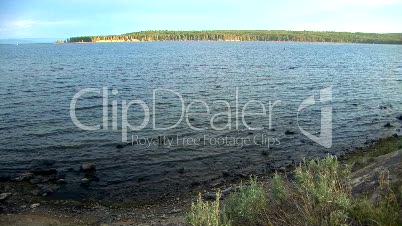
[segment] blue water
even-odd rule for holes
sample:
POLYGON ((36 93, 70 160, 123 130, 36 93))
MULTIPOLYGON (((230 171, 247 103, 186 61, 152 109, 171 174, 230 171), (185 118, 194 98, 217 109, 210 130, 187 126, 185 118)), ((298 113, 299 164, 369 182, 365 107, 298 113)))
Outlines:
MULTIPOLYGON (((80 190, 79 184, 80 176, 75 169, 83 162, 95 162, 100 181, 92 186, 91 192, 112 196, 129 192, 135 198, 143 193, 159 195, 165 192, 189 189, 190 184, 218 180, 225 169, 235 173, 264 173, 275 167, 286 166, 305 157, 310 158, 321 157, 329 153, 340 155, 350 152, 355 147, 362 146, 365 141, 396 134, 402 123, 394 117, 402 112, 402 46, 396 45, 250 42, 146 42, 140 43, 0 45, 0 174, 13 174, 28 170, 33 159, 47 159, 56 160, 55 166, 68 174, 68 190, 80 190), (272 130, 268 130, 269 122, 268 117, 248 116, 246 120, 252 127, 263 126, 263 131, 249 131, 242 124, 235 130, 235 119, 231 123, 232 129, 196 131, 189 129, 184 120, 178 127, 165 131, 152 131, 152 113, 148 126, 140 131, 128 131, 129 143, 132 135, 149 138, 161 136, 173 137, 177 136, 194 138, 230 136, 244 138, 264 134, 281 142, 269 148, 263 145, 253 144, 243 147, 236 145, 178 145, 169 148, 164 145, 153 145, 149 148, 142 145, 129 145, 119 150, 116 145, 122 143, 121 124, 121 101, 142 100, 152 109, 152 93, 154 89, 169 89, 178 92, 184 99, 186 106, 193 100, 203 100, 209 105, 212 115, 227 109, 222 105, 212 103, 217 100, 228 101, 234 116, 236 87, 239 95, 239 104, 242 108, 248 100, 259 100, 268 108, 268 102, 281 101, 272 112, 272 130), (314 143, 299 131, 296 119, 297 110, 302 101, 314 94, 319 101, 319 90, 332 85, 333 129, 333 144, 329 149, 314 143), (108 86, 109 102, 109 130, 85 131, 75 126, 70 117, 70 102, 75 93, 85 88, 101 89, 108 86), (118 100, 118 131, 112 131, 112 100, 118 100), (392 128, 383 128, 386 122, 391 122, 392 128), (118 89, 118 95, 112 95, 112 89, 118 89), (292 131, 296 134, 286 135, 284 131, 292 131)), ((81 97, 77 105, 77 117, 86 125, 102 124, 102 96, 91 92, 81 97)), ((176 97, 165 93, 157 99, 156 123, 161 126, 173 125, 180 117, 180 103, 176 97)), ((320 129, 320 103, 306 110, 300 115, 299 125, 317 136, 320 129)), ((140 125, 145 115, 138 106, 132 106, 129 111, 128 121, 133 125, 140 125)), ((211 116, 195 116, 190 122, 197 127, 208 127, 211 116)), ((216 126, 224 127, 228 121, 226 117, 216 117, 216 126)), ((250 104, 250 112, 262 112, 259 104, 250 104)), ((199 105, 191 109, 195 113, 202 113, 206 110, 199 105)))

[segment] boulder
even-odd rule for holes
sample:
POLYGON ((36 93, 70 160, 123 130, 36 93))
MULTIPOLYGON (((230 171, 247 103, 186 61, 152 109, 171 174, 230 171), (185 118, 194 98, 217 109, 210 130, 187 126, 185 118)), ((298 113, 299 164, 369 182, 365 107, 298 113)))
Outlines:
POLYGON ((32 204, 30 207, 30 208, 34 209, 40 206, 40 203, 34 203, 36 204, 32 204))
POLYGON ((14 181, 20 182, 23 181, 27 181, 31 180, 34 176, 34 174, 30 172, 27 172, 20 174, 15 178, 14 177, 14 181))
POLYGON ((400 150, 395 152, 374 158, 369 161, 367 166, 359 169, 352 173, 352 193, 359 194, 366 193, 371 194, 375 193, 378 186, 381 175, 389 176, 391 186, 395 186, 398 187, 402 185, 402 150, 400 150))
POLYGON ((10 197, 11 197, 12 193, 1 193, 0 196, 0 202, 2 202, 6 200, 10 197))

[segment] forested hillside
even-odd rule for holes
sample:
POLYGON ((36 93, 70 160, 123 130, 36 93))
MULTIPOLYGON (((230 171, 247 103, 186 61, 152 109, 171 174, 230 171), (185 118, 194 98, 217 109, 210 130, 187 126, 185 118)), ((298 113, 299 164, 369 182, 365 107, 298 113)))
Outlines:
POLYGON ((395 33, 383 34, 377 33, 327 32, 305 31, 266 30, 216 30, 194 31, 163 31, 142 31, 118 35, 96 36, 89 36, 73 37, 67 40, 67 42, 123 42, 146 41, 283 41, 306 42, 329 42, 352 43, 365 43, 388 44, 402 44, 402 33, 395 33))

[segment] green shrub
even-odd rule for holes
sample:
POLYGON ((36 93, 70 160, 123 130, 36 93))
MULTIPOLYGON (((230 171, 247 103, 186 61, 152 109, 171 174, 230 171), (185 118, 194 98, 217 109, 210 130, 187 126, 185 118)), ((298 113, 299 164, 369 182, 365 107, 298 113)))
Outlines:
POLYGON ((272 186, 271 190, 273 199, 278 202, 282 202, 287 198, 286 196, 287 194, 285 190, 284 182, 281 176, 276 172, 275 173, 272 179, 272 186))
POLYGON ((220 191, 217 191, 216 196, 216 200, 213 202, 203 201, 200 193, 197 200, 197 201, 192 203, 191 207, 191 211, 187 215, 187 221, 190 225, 195 226, 228 226, 232 225, 220 214, 220 191))
POLYGON ((271 192, 266 193, 262 185, 258 184, 255 178, 251 178, 247 186, 241 185, 238 192, 230 194, 226 201, 221 215, 219 209, 219 192, 215 202, 211 203, 205 202, 199 197, 197 202, 193 204, 187 221, 193 226, 217 226, 230 225, 230 221, 233 225, 246 226, 261 225, 272 226, 276 225, 285 226, 301 225, 310 226, 337 226, 341 225, 366 226, 387 226, 402 225, 400 206, 400 194, 395 195, 391 188, 388 174, 382 174, 379 181, 379 186, 373 198, 361 197, 353 197, 351 193, 350 178, 350 167, 340 164, 335 156, 327 156, 325 159, 305 162, 295 169, 295 181, 284 180, 278 173, 273 176, 271 186, 271 192))
POLYGON ((241 186, 238 192, 230 195, 225 202, 225 212, 228 218, 232 221, 234 225, 256 225, 260 220, 261 215, 266 209, 267 205, 266 194, 263 186, 258 184, 256 178, 250 177, 249 184, 248 186, 241 186))

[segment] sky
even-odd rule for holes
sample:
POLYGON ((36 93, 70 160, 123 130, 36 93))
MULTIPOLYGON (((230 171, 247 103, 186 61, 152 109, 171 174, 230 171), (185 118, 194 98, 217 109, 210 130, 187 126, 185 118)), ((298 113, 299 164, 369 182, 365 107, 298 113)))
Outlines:
POLYGON ((367 32, 384 33, 393 32, 402 33, 402 0, 277 0, 273 1, 267 0, 194 0, 139 0, 96 0, 0 0, 0 39, 31 38, 67 38, 73 36, 119 34, 145 30, 220 30, 224 29, 249 30, 299 30, 367 32))

